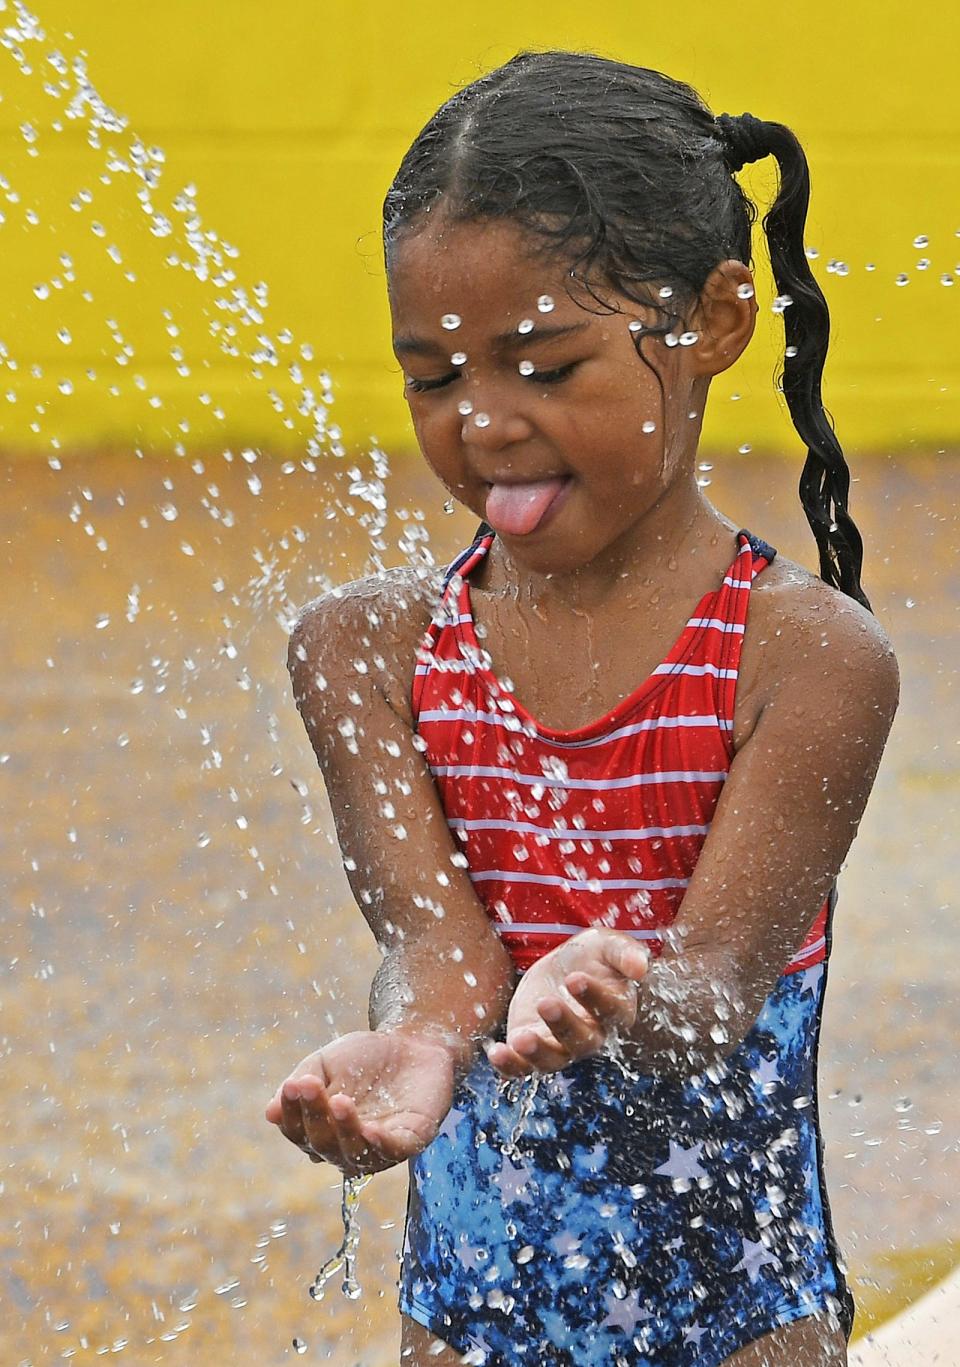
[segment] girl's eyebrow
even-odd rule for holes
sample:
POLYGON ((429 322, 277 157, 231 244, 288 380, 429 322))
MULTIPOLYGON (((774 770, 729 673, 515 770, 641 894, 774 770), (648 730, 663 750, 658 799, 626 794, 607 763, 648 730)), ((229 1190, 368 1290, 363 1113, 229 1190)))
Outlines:
MULTIPOLYGON (((572 324, 537 325, 532 331, 520 334, 516 329, 500 334, 493 339, 495 349, 515 350, 528 347, 537 342, 573 334, 589 327, 589 323, 584 321, 572 324)), ((452 338, 444 344, 412 335, 394 337, 393 344, 395 352, 416 355, 447 355, 454 344, 452 338)))

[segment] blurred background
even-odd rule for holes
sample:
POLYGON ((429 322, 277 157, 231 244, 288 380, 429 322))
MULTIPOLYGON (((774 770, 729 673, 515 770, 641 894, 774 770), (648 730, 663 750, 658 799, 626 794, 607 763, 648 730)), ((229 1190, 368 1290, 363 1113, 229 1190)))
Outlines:
MULTIPOLYGON (((404 150, 437 105, 459 86, 526 47, 584 48, 661 70, 696 87, 716 113, 750 111, 794 128, 812 165, 807 257, 831 307, 832 340, 823 393, 855 477, 851 505, 866 540, 864 583, 902 661, 903 700, 883 768, 842 880, 820 1069, 829 1184, 863 1331, 929 1286, 960 1259, 960 1113, 952 1063, 959 1016, 956 905, 958 592, 960 208, 954 58, 960 26, 954 10, 918 15, 878 2, 777 9, 747 0, 732 19, 701 0, 668 10, 612 0, 589 16, 569 0, 535 13, 493 0, 479 10, 291 1, 275 12, 249 0, 119 7, 106 0, 44 0, 35 11, 0 0, 0 480, 3 532, 0 704, 0 1028, 7 1096, 0 1124, 0 1360, 21 1366, 118 1354, 137 1364, 279 1363, 294 1357, 376 1367, 396 1362, 395 1282, 406 1186, 402 1173, 380 1175, 362 1195, 358 1304, 331 1290, 316 1304, 306 1287, 340 1241, 339 1180, 285 1143, 261 1116, 273 1088, 302 1054, 362 1021, 377 953, 347 890, 315 761, 292 701, 284 660, 295 609, 333 584, 403 560, 446 561, 474 530, 418 461, 391 351, 378 232, 381 199, 404 150)), ((816 563, 795 490, 803 453, 773 380, 784 337, 759 222, 753 237, 760 319, 749 353, 713 383, 701 447, 702 482, 722 510, 807 565, 816 563)), ((740 175, 763 214, 776 191, 772 160, 740 175)))

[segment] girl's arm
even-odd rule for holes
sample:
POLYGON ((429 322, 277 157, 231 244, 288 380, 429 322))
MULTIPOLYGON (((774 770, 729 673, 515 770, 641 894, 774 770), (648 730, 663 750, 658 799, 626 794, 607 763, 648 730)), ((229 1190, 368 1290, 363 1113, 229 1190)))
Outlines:
POLYGON ((426 589, 411 572, 394 572, 381 579, 363 581, 328 595, 303 610, 291 634, 287 659, 294 695, 324 777, 350 887, 384 955, 370 993, 370 1030, 414 1033, 440 1040, 453 1052, 458 1070, 470 1066, 478 1039, 493 1032, 505 1015, 514 984, 513 966, 473 888, 444 816, 439 795, 413 729, 409 694, 417 652, 430 618, 426 589))
POLYGON ((858 605, 811 579, 798 584, 794 577, 755 597, 753 630, 757 646, 756 722, 733 760, 714 818, 663 954, 644 971, 635 943, 615 932, 587 932, 598 944, 576 963, 574 940, 557 950, 556 985, 545 979, 546 992, 526 979, 517 992, 505 1044, 492 1046, 490 1060, 508 1076, 558 1067, 601 1046, 611 1022, 620 1024, 623 1041, 632 1044, 644 1071, 690 1074, 733 1051, 748 1032, 786 963, 801 944, 843 862, 863 814, 898 702, 898 672, 891 646, 876 620, 858 605), (583 1010, 571 1007, 569 991, 583 1010))

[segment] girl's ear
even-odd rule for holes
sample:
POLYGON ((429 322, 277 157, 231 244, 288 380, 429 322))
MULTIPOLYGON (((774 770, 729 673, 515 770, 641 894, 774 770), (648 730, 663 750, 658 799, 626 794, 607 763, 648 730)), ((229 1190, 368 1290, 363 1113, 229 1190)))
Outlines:
POLYGON ((732 366, 748 345, 754 332, 758 310, 752 273, 744 263, 729 259, 716 266, 706 281, 691 321, 691 329, 699 334, 699 340, 689 351, 691 369, 696 375, 717 375, 732 366))

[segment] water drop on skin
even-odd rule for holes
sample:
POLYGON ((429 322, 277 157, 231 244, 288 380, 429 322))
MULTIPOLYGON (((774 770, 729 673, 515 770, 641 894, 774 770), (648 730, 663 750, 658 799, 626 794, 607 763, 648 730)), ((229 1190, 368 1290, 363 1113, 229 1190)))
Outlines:
POLYGON ((672 287, 667 285, 662 287, 659 291, 659 297, 663 299, 671 298, 674 292, 672 287))
POLYGON ((490 424, 490 416, 484 412, 476 413, 475 419, 475 423, 478 428, 487 428, 490 424))
POLYGON ((458 404, 458 412, 463 416, 469 416, 473 411, 473 405, 471 401, 467 400, 461 400, 458 404))
POLYGON ((535 368, 534 363, 528 360, 521 360, 518 367, 520 375, 529 376, 535 372, 535 368))
POLYGON ((679 339, 679 345, 687 347, 695 344, 699 339, 699 333, 692 331, 682 333, 679 339))
POLYGON ((451 499, 444 502, 443 507, 444 514, 453 514, 455 506, 454 501, 451 499))
POLYGON ((534 326, 533 320, 529 319, 522 319, 518 325, 517 332, 523 335, 529 334, 533 330, 534 326))
POLYGON ((450 331, 455 330, 461 326, 462 320, 460 316, 453 313, 442 315, 440 322, 443 329, 450 331))
POLYGON ((450 358, 450 364, 456 367, 461 367, 467 365, 467 356, 465 352, 457 351, 452 354, 450 358))
POLYGON ((744 282, 739 285, 737 289, 737 294, 740 299, 748 299, 754 297, 755 292, 754 288, 751 284, 744 282))
POLYGON ((647 420, 642 425, 642 431, 648 435, 656 430, 656 423, 651 420, 647 420))
POLYGON ((554 310, 555 304, 552 297, 546 294, 539 297, 537 303, 538 311, 542 313, 548 313, 554 310))

